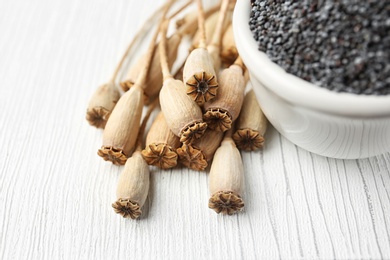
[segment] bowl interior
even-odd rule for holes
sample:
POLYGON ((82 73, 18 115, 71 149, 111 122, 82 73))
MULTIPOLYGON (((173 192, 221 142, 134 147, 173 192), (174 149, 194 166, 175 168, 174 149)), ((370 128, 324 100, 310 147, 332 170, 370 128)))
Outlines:
POLYGON ((293 104, 333 114, 337 114, 361 117, 384 116, 390 116, 390 95, 379 96, 371 95, 360 95, 348 93, 338 93, 315 85, 291 74, 285 72, 281 67, 274 63, 267 57, 265 53, 259 51, 257 42, 255 41, 249 28, 249 21, 251 6, 249 0, 239 0, 236 4, 233 17, 233 27, 237 48, 252 77, 256 77, 261 82, 268 88, 287 101, 293 104), (272 84, 265 84, 268 83, 272 82, 272 84))

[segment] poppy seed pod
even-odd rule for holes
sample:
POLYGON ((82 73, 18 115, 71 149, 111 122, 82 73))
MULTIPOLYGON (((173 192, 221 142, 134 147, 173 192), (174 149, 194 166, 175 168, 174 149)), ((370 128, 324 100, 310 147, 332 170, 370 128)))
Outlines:
POLYGON ((192 51, 188 57, 184 66, 183 73, 183 78, 186 88, 186 92, 197 104, 201 105, 208 101, 212 100, 216 96, 218 87, 217 77, 215 72, 212 58, 209 53, 207 49, 201 48, 197 48, 192 51))
POLYGON ((211 161, 216 150, 220 145, 223 138, 224 133, 211 130, 207 129, 204 135, 199 139, 195 140, 193 144, 189 145, 184 145, 176 150, 179 156, 181 163, 185 166, 191 169, 199 171, 200 170, 205 170, 209 162, 211 161))
POLYGON ((120 98, 120 94, 114 83, 110 82, 100 86, 95 92, 91 98, 88 105, 86 116, 87 121, 93 126, 100 128, 104 128, 111 113, 116 104, 120 98))
POLYGON ((241 210, 244 206, 244 202, 241 196, 244 188, 244 169, 239 151, 236 147, 231 137, 225 137, 220 146, 217 150, 214 156, 209 175, 209 189, 211 196, 209 200, 209 207, 218 213, 222 213, 230 215, 241 210))
POLYGON ((127 161, 121 174, 119 178, 116 195, 118 199, 112 206, 114 208, 115 212, 121 215, 125 218, 137 219, 142 213, 141 209, 145 202, 148 194, 149 189, 150 177, 150 172, 147 163, 143 159, 140 151, 136 151, 127 161))
POLYGON ((221 72, 219 80, 219 87, 218 96, 213 100, 204 104, 204 120, 208 125, 208 127, 216 131, 221 131, 223 132, 231 128, 232 123, 238 116, 240 112, 244 97, 246 83, 243 74, 243 70, 241 66, 234 64, 221 72))
POLYGON ((267 125, 267 120, 262 111, 252 88, 245 96, 241 112, 237 120, 236 127, 237 130, 233 136, 233 139, 240 150, 251 151, 257 150, 263 146, 264 140, 264 135, 266 131, 267 125))
POLYGON ((167 124, 163 113, 160 111, 153 123, 147 135, 146 140, 146 148, 142 151, 142 155, 144 159, 149 165, 153 165, 158 167, 162 169, 167 169, 175 167, 177 164, 178 154, 177 156, 176 150, 181 144, 179 139, 169 128, 167 124))
POLYGON ((168 79, 164 80, 164 84, 160 92, 160 99, 161 109, 164 114, 167 124, 173 133, 180 138, 180 142, 188 144, 201 137, 207 128, 207 124, 203 122, 201 108, 188 96, 187 96, 183 88, 183 82, 169 77, 168 79))
POLYGON ((120 98, 111 115, 106 125, 103 135, 103 145, 98 151, 98 155, 102 157, 105 161, 110 161, 115 164, 121 165, 125 164, 127 158, 131 153, 134 148, 139 130, 142 113, 143 104, 143 92, 141 88, 136 86, 127 92, 120 98))

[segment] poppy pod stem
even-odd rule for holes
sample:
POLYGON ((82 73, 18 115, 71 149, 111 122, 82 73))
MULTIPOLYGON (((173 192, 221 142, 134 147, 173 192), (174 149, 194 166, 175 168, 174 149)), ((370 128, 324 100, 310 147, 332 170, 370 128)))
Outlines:
POLYGON ((120 70, 121 70, 126 59, 130 52, 134 47, 134 46, 139 40, 141 36, 145 34, 146 31, 150 30, 151 25, 161 12, 167 4, 165 4, 160 8, 153 13, 145 22, 141 28, 134 37, 128 46, 117 65, 115 70, 109 82, 105 84, 100 86, 95 92, 91 98, 88 105, 87 111, 86 118, 90 125, 94 126, 98 128, 104 128, 111 113, 114 107, 120 98, 120 94, 115 84, 116 79, 120 70))
POLYGON ((199 43, 199 48, 201 48, 205 49, 206 47, 206 41, 205 22, 205 16, 203 7, 202 0, 197 0, 198 18, 198 28, 200 36, 199 43))
POLYGON ((155 44, 160 30, 160 28, 165 19, 165 17, 170 8, 175 1, 176 0, 170 0, 166 5, 164 8, 163 12, 163 16, 155 32, 149 45, 145 60, 146 60, 146 63, 143 69, 140 73, 135 83, 135 85, 143 86, 145 84, 153 56, 155 48, 155 44))
POLYGON ((215 72, 217 72, 220 70, 221 64, 220 52, 221 48, 221 43, 224 27, 226 15, 228 11, 229 7, 229 1, 231 0, 222 0, 222 2, 216 27, 212 38, 210 43, 207 47, 208 50, 213 60, 214 68, 215 72))

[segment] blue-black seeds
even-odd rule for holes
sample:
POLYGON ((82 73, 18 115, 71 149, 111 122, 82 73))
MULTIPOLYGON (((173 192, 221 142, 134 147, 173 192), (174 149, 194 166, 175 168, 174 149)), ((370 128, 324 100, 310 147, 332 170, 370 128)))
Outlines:
POLYGON ((258 42, 259 50, 265 52, 269 58, 290 73, 322 87, 339 92, 348 92, 358 94, 366 94, 385 95, 390 94, 390 0, 272 0, 251 0, 252 8, 250 16, 249 27, 253 34, 254 39, 258 42))

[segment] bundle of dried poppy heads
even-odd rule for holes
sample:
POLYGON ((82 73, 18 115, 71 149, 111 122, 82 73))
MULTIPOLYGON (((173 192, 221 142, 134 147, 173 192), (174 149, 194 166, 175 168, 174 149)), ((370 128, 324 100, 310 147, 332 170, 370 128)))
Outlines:
POLYGON ((197 0, 197 16, 192 12, 176 20, 176 30, 167 38, 169 22, 189 6, 193 1, 186 2, 173 14, 166 16, 176 1, 171 0, 153 14, 146 24, 158 24, 146 53, 129 68, 125 80, 116 85, 118 71, 124 67, 124 61, 135 42, 144 31, 152 28, 143 28, 126 51, 110 82, 98 88, 90 100, 86 117, 90 124, 98 128, 103 128, 103 143, 97 154, 104 159, 118 165, 124 165, 117 188, 117 199, 113 205, 114 211, 126 218, 136 219, 140 216, 149 191, 150 165, 163 169, 170 169, 181 165, 197 171, 209 170, 209 186, 210 194, 209 207, 217 212, 230 215, 241 210, 244 206, 243 196, 244 170, 239 150, 252 151, 262 148, 267 123, 252 89, 245 94, 248 78, 244 76, 245 67, 237 53, 231 28, 231 16, 235 1, 229 0, 222 0, 221 4, 204 12, 201 0, 197 0), (177 51, 182 41, 186 36, 192 38, 192 47, 182 67, 182 75, 172 75, 171 70, 176 61, 177 51), (162 109, 154 119, 149 130, 146 129, 147 121, 158 103, 162 109), (147 114, 142 117, 144 107, 147 107, 147 114), (161 22, 156 22, 158 16, 161 22))

